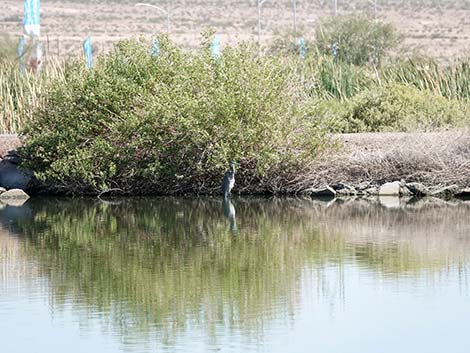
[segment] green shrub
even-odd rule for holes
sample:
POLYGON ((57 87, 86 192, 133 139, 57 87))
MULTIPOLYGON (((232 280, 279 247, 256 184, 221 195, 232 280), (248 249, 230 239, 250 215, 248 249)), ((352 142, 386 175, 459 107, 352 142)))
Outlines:
POLYGON ((428 131, 440 128, 466 126, 470 125, 469 105, 457 100, 450 100, 429 91, 421 91, 415 88, 396 84, 392 84, 363 93, 352 99, 349 111, 340 120, 345 122, 341 128, 342 132, 365 132, 388 131, 428 131))
POLYGON ((337 59, 357 65, 363 65, 369 62, 373 62, 378 63, 389 51, 397 46, 400 40, 392 24, 372 20, 365 16, 341 16, 331 17, 319 24, 316 29, 315 40, 319 52, 332 56, 332 47, 335 42, 337 46, 337 59))
POLYGON ((35 171, 38 178, 67 192, 98 192, 112 187, 139 193, 156 193, 207 192, 219 187, 220 179, 230 159, 240 163, 239 186, 258 185, 257 191, 263 191, 263 184, 258 182, 268 173, 286 174, 290 169, 313 158, 321 139, 305 114, 303 93, 292 78, 292 66, 277 58, 257 58, 254 50, 245 46, 224 49, 221 59, 211 59, 208 48, 196 53, 184 52, 162 37, 160 41, 162 54, 158 57, 149 56, 149 44, 142 41, 120 41, 110 54, 100 57, 94 70, 87 70, 82 63, 72 64, 65 74, 65 79, 53 82, 47 89, 43 106, 38 111, 34 122, 23 131, 26 141, 22 153, 26 160, 24 165, 35 171))
POLYGON ((341 133, 350 132, 350 128, 349 117, 351 113, 352 104, 350 100, 328 99, 330 100, 318 100, 313 106, 311 115, 314 116, 319 127, 332 133, 341 133))

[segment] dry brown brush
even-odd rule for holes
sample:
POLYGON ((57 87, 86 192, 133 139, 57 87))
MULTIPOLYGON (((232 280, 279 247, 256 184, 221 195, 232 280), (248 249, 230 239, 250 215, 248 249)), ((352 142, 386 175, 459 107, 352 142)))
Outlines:
POLYGON ((374 184, 398 180, 403 180, 407 182, 419 182, 431 186, 447 186, 454 185, 465 187, 470 185, 470 129, 440 132, 424 133, 371 133, 338 135, 334 137, 343 147, 336 152, 325 155, 306 169, 302 177, 298 177, 296 182, 291 184, 287 191, 301 192, 311 188, 339 183, 357 184, 365 181, 374 184))

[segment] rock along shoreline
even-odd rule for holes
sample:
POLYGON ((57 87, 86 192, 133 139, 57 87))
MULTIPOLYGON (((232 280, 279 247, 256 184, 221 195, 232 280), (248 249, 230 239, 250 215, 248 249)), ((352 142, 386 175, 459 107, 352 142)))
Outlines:
POLYGON ((427 197, 441 198, 446 200, 455 197, 457 198, 470 199, 470 188, 463 188, 456 185, 428 187, 418 182, 408 182, 402 181, 387 182, 380 185, 368 182, 364 182, 354 185, 344 183, 340 183, 330 186, 328 185, 323 187, 312 189, 308 194, 313 197, 327 197, 331 198, 340 197, 366 197, 377 196, 382 197, 386 196, 401 197, 412 197, 416 198, 427 197))

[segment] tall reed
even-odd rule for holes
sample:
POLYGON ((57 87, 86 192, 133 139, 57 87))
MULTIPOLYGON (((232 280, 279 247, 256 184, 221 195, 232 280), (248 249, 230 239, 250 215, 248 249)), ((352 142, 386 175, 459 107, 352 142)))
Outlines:
POLYGON ((0 61, 0 133, 15 133, 26 126, 33 118, 33 112, 42 102, 43 96, 45 92, 47 83, 50 80, 64 78, 64 66, 62 62, 56 59, 48 59, 42 72, 38 74, 27 71, 21 72, 18 63, 13 60, 8 60, 0 61))
POLYGON ((470 58, 461 59, 453 63, 447 65, 440 63, 435 59, 430 58, 414 58, 405 60, 398 60, 387 65, 381 71, 381 80, 388 83, 399 83, 415 87, 421 90, 428 90, 447 98, 462 99, 470 99, 470 58))

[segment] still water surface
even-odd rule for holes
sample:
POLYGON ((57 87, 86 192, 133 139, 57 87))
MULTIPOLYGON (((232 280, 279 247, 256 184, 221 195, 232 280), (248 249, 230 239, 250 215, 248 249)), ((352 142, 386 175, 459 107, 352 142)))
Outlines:
POLYGON ((387 208, 374 201, 326 202, 313 200, 236 198, 227 204, 218 199, 146 198, 108 202, 85 199, 33 199, 20 206, 0 205, 0 351, 5 353, 64 352, 340 352, 374 353, 381 352, 469 353, 470 349, 470 202, 439 203, 422 201, 397 208, 387 208))

